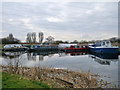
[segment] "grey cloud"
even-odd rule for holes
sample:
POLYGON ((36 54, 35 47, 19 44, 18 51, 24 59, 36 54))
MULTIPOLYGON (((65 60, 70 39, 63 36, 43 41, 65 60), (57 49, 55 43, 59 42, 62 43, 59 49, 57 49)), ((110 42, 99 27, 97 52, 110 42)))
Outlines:
MULTIPOLYGON (((118 16, 117 15, 118 11, 117 10, 117 2, 105 3, 79 2, 60 3, 54 2, 42 2, 38 3, 3 3, 3 13, 2 11, 3 17, 3 30, 7 31, 5 32, 3 32, 3 36, 7 36, 10 32, 11 33, 15 34, 15 36, 21 37, 21 35, 25 37, 27 32, 31 31, 38 32, 43 30, 45 33, 43 34, 49 35, 49 33, 51 33, 55 35, 53 36, 57 39, 72 40, 70 41, 77 40, 85 39, 87 40, 91 38, 92 39, 109 38, 107 37, 117 36, 117 25, 118 27, 117 20, 118 16), (61 37, 62 34, 57 35, 58 31, 60 33, 64 33, 64 37, 61 37), (30 19, 30 20, 26 22, 22 21, 22 19, 30 19), (102 35, 101 33, 106 33, 106 35, 102 35), (70 37, 71 33, 72 33, 72 38, 70 37), (83 37, 80 37, 81 33, 83 37), (100 36, 97 38, 98 34, 100 36), (96 33, 96 35, 92 34, 95 33, 96 33), (75 36, 78 35, 77 37, 75 36), (87 36, 89 35, 90 37, 87 36), (52 21, 53 19, 53 23, 52 21)), ((23 38, 19 38, 22 40, 23 40, 23 38)))

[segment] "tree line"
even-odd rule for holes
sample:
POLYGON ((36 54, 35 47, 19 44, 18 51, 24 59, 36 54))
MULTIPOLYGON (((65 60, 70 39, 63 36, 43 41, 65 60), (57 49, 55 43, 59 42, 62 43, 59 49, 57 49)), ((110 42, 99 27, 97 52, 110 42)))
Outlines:
MULTIPOLYGON (((47 42, 48 43, 57 44, 58 45, 60 43, 72 43, 70 44, 74 43, 79 44, 85 43, 83 44, 87 43, 85 44, 91 43, 93 43, 100 40, 93 40, 89 41, 83 40, 79 41, 75 40, 70 42, 71 41, 67 41, 59 40, 54 41, 54 37, 50 36, 49 36, 45 39, 47 40, 43 43, 47 42)), ((24 43, 30 43, 28 44, 34 43, 40 43, 41 44, 43 42, 44 36, 43 32, 39 32, 38 35, 38 37, 39 41, 37 42, 37 36, 35 32, 31 32, 27 33, 27 35, 26 42, 24 43)), ((5 38, 1 38, 0 40, 0 44, 15 44, 22 43, 19 39, 15 38, 12 33, 10 34, 9 35, 9 36, 5 38)), ((113 43, 117 43, 115 42, 120 43, 120 38, 113 37, 109 39, 105 39, 108 40, 109 40, 113 43)))
POLYGON ((13 37, 13 34, 9 34, 9 36, 5 38, 1 38, 0 40, 0 44, 17 44, 21 42, 19 39, 13 37))

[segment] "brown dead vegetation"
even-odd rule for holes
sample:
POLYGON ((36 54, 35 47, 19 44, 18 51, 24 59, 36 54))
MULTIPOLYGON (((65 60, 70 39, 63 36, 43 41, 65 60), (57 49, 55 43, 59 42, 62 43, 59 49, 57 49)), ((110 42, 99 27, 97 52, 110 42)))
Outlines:
POLYGON ((90 70, 87 72, 81 71, 80 73, 78 72, 71 71, 63 69, 46 68, 44 66, 43 68, 37 67, 30 67, 32 68, 26 67, 13 67, 12 65, 10 66, 1 66, 4 73, 5 72, 13 74, 16 74, 21 76, 30 80, 32 79, 33 80, 38 80, 43 82, 51 86, 51 88, 58 88, 62 87, 71 88, 96 88, 109 87, 111 87, 107 85, 111 84, 107 82, 100 79, 99 78, 97 74, 92 75, 90 71, 90 70), (54 82, 51 85, 50 81, 54 82))

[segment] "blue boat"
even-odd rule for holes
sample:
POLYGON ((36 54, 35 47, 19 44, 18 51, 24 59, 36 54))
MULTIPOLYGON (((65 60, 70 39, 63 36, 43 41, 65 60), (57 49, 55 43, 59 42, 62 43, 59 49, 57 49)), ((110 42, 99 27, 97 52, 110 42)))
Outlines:
POLYGON ((106 40, 104 41, 99 41, 94 44, 90 45, 89 46, 90 52, 101 53, 118 53, 119 51, 118 50, 118 46, 111 46, 111 42, 106 40))

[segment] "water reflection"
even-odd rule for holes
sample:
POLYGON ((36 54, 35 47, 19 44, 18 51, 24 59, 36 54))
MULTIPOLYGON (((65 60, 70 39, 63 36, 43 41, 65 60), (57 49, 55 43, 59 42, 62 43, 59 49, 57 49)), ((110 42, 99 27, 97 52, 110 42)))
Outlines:
MULTIPOLYGON (((107 59, 112 60, 110 59, 115 60, 113 59, 117 60, 118 58, 118 54, 106 54, 108 53, 104 54, 106 53, 103 54, 90 52, 89 53, 87 52, 69 52, 55 51, 46 52, 48 51, 44 52, 36 52, 30 53, 28 52, 26 53, 27 57, 28 60, 35 60, 36 62, 36 58, 38 55, 39 59, 40 60, 44 60, 45 55, 46 56, 51 57, 55 55, 56 54, 60 55, 59 56, 59 57, 70 56, 76 56, 89 55, 89 57, 93 58, 94 59, 99 59, 97 58, 101 59, 105 59, 106 60, 107 59)), ((2 56, 4 58, 8 58, 12 59, 13 58, 17 58, 24 54, 25 54, 25 52, 2 52, 2 54, 0 54, 0 56, 2 56)))
MULTIPOLYGON (((40 52, 26 53, 27 59, 29 61, 37 61, 35 60, 43 61, 45 56, 52 57, 56 54, 60 55, 59 56, 59 57, 70 56, 78 56, 89 55, 89 57, 93 59, 93 61, 97 62, 102 65, 110 65, 112 60, 112 62, 114 62, 118 61, 118 54, 106 54, 108 53, 104 54, 97 53, 89 52, 91 53, 85 52, 68 52, 70 53, 66 52, 55 51, 51 51, 49 52, 40 52)), ((10 59, 11 62, 11 59, 16 59, 14 58, 19 59, 21 55, 26 54, 23 52, 2 52, 4 53, 0 54, 3 58, 10 59)), ((21 60, 13 60, 15 63, 21 60)), ((22 60, 24 63, 23 59, 24 60, 22 56, 22 58, 21 62, 22 60)), ((8 59, 7 63, 9 61, 8 59)))
POLYGON ((37 58, 36 59, 37 55, 39 57, 39 61, 42 60, 44 60, 44 57, 47 56, 51 57, 55 55, 53 54, 59 54, 63 52, 53 51, 49 51, 51 52, 39 52, 27 53, 27 59, 30 60, 35 60, 36 62, 37 58))
POLYGON ((1 55, 3 59, 4 57, 3 61, 6 63, 1 63, 6 66, 7 66, 8 70, 9 68, 9 73, 12 73, 17 71, 18 67, 23 66, 24 62, 24 58, 23 60, 21 56, 22 54, 23 56, 24 52, 2 52, 0 55, 0 57, 1 55), (13 71, 13 65, 15 67, 13 71))
POLYGON ((115 54, 110 54, 106 53, 102 54, 100 53, 96 53, 90 52, 89 58, 90 57, 95 61, 103 65, 110 65, 111 61, 115 62, 118 61, 118 54, 117 53, 115 54))
POLYGON ((13 58, 17 58, 26 52, 2 52, 1 54, 0 52, 0 56, 2 56, 4 58, 8 58, 12 59, 13 58))
POLYGON ((83 55, 87 55, 89 53, 87 52, 65 52, 66 56, 68 54, 71 56, 76 56, 83 55))
POLYGON ((118 59, 118 54, 116 53, 103 53, 105 54, 99 53, 95 53, 91 52, 89 53, 100 58, 105 59, 118 59))
POLYGON ((36 52, 32 53, 18 52, 4 52, 0 54, 0 60, 1 60, 3 65, 7 65, 11 67, 10 69, 10 73, 13 67, 11 65, 16 66, 15 72, 18 69, 16 68, 22 66, 29 67, 33 67, 38 66, 42 67, 43 66, 48 67, 48 68, 52 66, 52 67, 59 68, 63 68, 75 71, 80 71, 82 68, 84 71, 88 71, 90 69, 92 73, 97 73, 101 75, 106 75, 104 76, 112 77, 110 78, 103 77, 103 78, 111 82, 113 81, 117 81, 118 73, 118 55, 116 54, 103 54, 83 52, 74 52, 68 53, 56 51, 52 52, 36 52))
MULTIPOLYGON (((78 56, 89 55, 89 57, 93 59, 93 61, 97 62, 102 65, 110 65, 112 60, 112 62, 118 61, 118 54, 106 54, 108 53, 104 54, 97 53, 89 52, 91 53, 85 52, 68 52, 70 53, 66 52, 55 51, 51 51, 49 52, 40 52, 26 53, 27 59, 29 61, 37 61, 35 60, 43 61, 45 56, 52 57, 56 54, 60 55, 59 56, 59 57, 70 56, 78 56)), ((25 54, 25 52, 4 52, 0 55, 4 58, 9 59, 16 59, 14 58, 19 59, 21 55, 25 54)), ((21 60, 11 60, 14 61, 16 63, 18 61, 19 61, 21 60)), ((21 62, 22 60, 24 63, 23 58, 23 56, 22 58, 21 62)), ((8 59, 7 63, 9 61, 8 59)))

